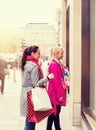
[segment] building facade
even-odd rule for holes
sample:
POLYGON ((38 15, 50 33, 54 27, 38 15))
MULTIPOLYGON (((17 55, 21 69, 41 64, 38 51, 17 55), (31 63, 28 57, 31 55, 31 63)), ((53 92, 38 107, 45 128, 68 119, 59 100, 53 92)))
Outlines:
POLYGON ((43 55, 45 52, 45 54, 49 52, 51 48, 55 45, 57 45, 58 40, 58 36, 56 35, 58 35, 56 31, 56 28, 54 26, 50 25, 47 23, 30 23, 28 24, 24 27, 20 28, 21 34, 21 40, 22 38, 27 46, 34 44, 37 45, 41 48, 42 48, 43 52, 43 55))
POLYGON ((69 68, 71 75, 70 89, 70 93, 72 97, 71 106, 72 104, 72 121, 73 125, 82 125, 83 129, 86 130, 95 130, 96 128, 96 79, 95 81, 96 75, 96 66, 95 68, 96 62, 96 1, 94 0, 93 1, 89 0, 62 0, 62 11, 63 9, 62 17, 62 21, 67 21, 66 22, 62 22, 62 45, 65 49, 66 51, 65 53, 66 57, 65 62, 66 64, 69 68), (66 32, 65 30, 66 27, 66 32))

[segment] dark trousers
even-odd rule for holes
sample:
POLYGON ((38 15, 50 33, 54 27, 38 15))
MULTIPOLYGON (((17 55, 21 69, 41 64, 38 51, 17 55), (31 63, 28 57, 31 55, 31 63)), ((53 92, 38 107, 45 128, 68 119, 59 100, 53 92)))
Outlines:
POLYGON ((2 95, 4 91, 4 88, 5 76, 1 76, 0 78, 1 82, 1 87, 0 85, 1 93, 2 95))
POLYGON ((28 122, 28 119, 26 118, 25 126, 24 130, 35 130, 35 127, 36 123, 32 122, 28 122))
POLYGON ((47 122, 47 129, 45 130, 52 130, 52 125, 54 121, 54 124, 55 130, 61 130, 60 126, 60 122, 59 115, 61 110, 61 106, 57 106, 56 108, 57 110, 57 114, 55 116, 54 113, 49 116, 47 122))

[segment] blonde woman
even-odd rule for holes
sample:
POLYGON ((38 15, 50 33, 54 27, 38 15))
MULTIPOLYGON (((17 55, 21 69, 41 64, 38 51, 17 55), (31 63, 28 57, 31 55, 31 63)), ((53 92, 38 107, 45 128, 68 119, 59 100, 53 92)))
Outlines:
POLYGON ((60 47, 56 47, 51 51, 53 51, 52 54, 52 60, 49 65, 48 72, 49 74, 52 73, 54 74, 54 79, 51 79, 48 83, 48 92, 52 105, 53 106, 55 110, 54 113, 49 116, 47 122, 47 126, 46 130, 52 130, 52 125, 54 121, 55 130, 61 130, 60 123, 59 115, 61 110, 61 106, 65 106, 66 104, 66 98, 64 93, 65 91, 62 85, 62 70, 61 66, 60 61, 63 57, 64 52, 62 48, 60 47))

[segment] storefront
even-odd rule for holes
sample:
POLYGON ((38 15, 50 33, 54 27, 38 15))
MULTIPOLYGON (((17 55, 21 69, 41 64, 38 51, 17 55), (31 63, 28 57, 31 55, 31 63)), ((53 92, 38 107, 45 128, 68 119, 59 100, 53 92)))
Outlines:
POLYGON ((96 61, 96 38, 95 40, 96 34, 96 5, 95 7, 96 3, 95 0, 91 1, 92 0, 82 0, 82 72, 81 89, 81 104, 82 116, 84 120, 85 121, 88 128, 93 130, 96 129, 96 83, 95 79, 96 75, 96 67, 95 69, 96 61))
POLYGON ((96 73, 96 66, 95 68, 96 62, 96 15, 96 1, 94 0, 91 1, 91 0, 65 0, 66 10, 66 63, 70 70, 71 76, 71 85, 70 92, 73 100, 72 101, 72 119, 73 125, 82 125, 83 129, 86 130, 92 130, 96 129, 96 79, 95 81, 96 73))

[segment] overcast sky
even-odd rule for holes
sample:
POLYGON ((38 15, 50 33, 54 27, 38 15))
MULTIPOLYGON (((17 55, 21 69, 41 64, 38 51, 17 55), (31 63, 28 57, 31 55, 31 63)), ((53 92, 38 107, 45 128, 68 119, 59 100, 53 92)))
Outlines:
POLYGON ((55 22, 56 18, 56 7, 57 9, 60 5, 60 0, 0 0, 0 27, 13 27, 22 26, 26 24, 26 23, 33 22, 55 22))

